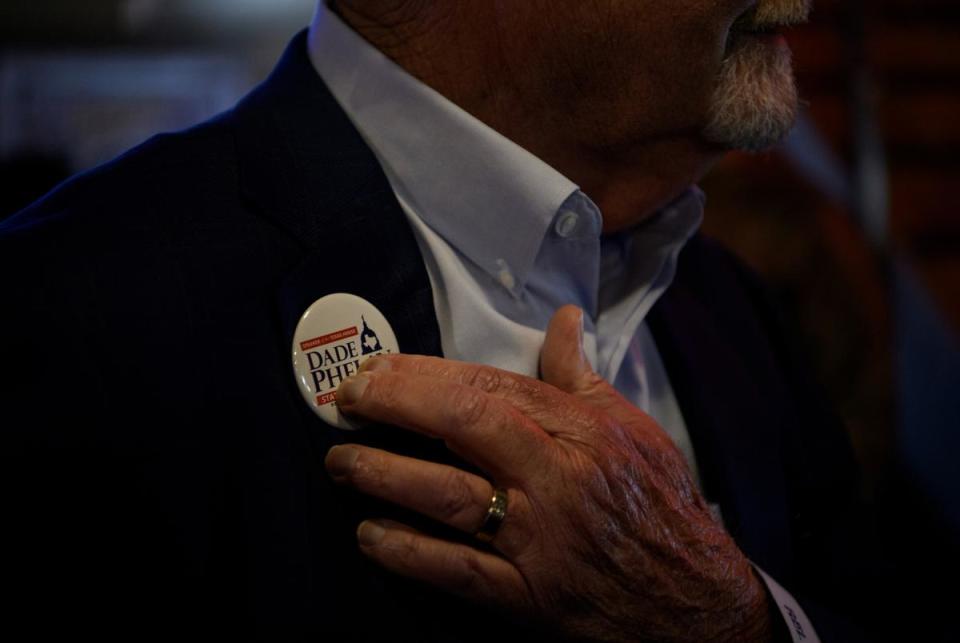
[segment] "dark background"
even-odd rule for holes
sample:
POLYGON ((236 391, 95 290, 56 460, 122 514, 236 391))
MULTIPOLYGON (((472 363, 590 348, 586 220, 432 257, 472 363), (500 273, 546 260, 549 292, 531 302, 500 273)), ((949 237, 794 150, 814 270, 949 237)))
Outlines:
POLYGON ((959 641, 960 636, 952 622, 960 526, 960 350, 960 2, 952 0, 816 0, 812 23, 788 33, 802 94, 807 102, 803 119, 781 151, 763 156, 730 155, 702 184, 709 197, 705 230, 720 238, 763 275, 776 294, 797 339, 843 417, 862 466, 864 493, 873 501, 882 549, 901 571, 895 596, 910 624, 898 637, 908 641, 959 641))

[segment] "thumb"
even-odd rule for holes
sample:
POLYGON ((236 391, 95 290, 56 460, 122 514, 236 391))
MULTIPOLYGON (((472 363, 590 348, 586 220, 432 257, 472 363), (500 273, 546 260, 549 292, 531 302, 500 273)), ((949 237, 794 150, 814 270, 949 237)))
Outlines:
POLYGON ((583 311, 575 305, 567 305, 559 308, 550 321, 540 356, 540 371, 542 381, 576 396, 622 420, 633 419, 638 411, 623 399, 610 384, 592 369, 583 348, 583 311))
POLYGON ((579 398, 609 414, 624 425, 639 431, 646 441, 659 444, 665 449, 676 449, 672 441, 654 419, 622 397, 611 385, 592 369, 583 349, 583 311, 572 304, 559 308, 550 321, 540 356, 540 372, 543 381, 579 398))
POLYGON ((583 311, 575 305, 566 305, 557 310, 549 324, 540 356, 540 373, 543 381, 569 393, 575 393, 580 390, 585 377, 593 371, 586 357, 583 346, 583 311))

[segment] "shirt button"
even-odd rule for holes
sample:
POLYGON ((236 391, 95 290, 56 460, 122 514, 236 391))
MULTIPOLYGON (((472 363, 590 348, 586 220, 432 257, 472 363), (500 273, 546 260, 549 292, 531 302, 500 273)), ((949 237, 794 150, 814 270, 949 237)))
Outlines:
POLYGON ((497 273, 497 278, 500 282, 500 285, 512 292, 517 285, 517 281, 513 276, 513 274, 507 264, 507 262, 502 259, 498 259, 497 263, 500 267, 500 272, 497 273))
POLYGON ((555 225, 555 232, 561 237, 568 238, 575 233, 580 219, 579 215, 575 212, 567 210, 561 213, 555 225))

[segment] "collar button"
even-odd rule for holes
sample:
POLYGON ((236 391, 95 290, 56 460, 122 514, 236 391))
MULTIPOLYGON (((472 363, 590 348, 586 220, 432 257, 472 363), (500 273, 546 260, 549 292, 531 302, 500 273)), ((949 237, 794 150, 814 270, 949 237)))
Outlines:
POLYGON ((580 215, 573 211, 565 210, 559 215, 555 224, 555 230, 558 235, 563 238, 569 238, 576 233, 580 219, 580 215))

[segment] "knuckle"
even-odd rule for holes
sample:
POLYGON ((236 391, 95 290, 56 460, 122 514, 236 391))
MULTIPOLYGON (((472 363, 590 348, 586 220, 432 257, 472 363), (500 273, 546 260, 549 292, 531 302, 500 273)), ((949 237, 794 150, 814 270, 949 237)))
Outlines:
POLYGON ((482 420, 487 413, 488 409, 488 399, 485 393, 469 388, 462 388, 454 394, 451 401, 451 405, 454 419, 457 423, 465 425, 472 425, 482 420))
POLYGON ((395 407, 402 397, 402 393, 400 389, 402 382, 401 378, 385 374, 377 374, 374 376, 369 377, 369 383, 365 393, 365 397, 369 396, 373 398, 382 406, 386 408, 391 408, 395 407))
POLYGON ((508 492, 508 508, 502 524, 497 532, 495 540, 497 549, 513 559, 535 555, 544 542, 544 538, 538 537, 531 537, 531 533, 537 534, 542 524, 555 524, 554 520, 547 516, 539 514, 539 508, 534 508, 526 495, 511 488, 508 492))
POLYGON ((567 476, 576 488, 587 494, 599 493, 604 496, 609 490, 608 469, 611 464, 611 458, 609 454, 602 454, 592 449, 577 449, 569 458, 567 464, 567 476))
POLYGON ((413 567, 421 556, 421 541, 410 534, 404 534, 395 540, 391 549, 392 556, 398 563, 407 568, 413 567))
POLYGON ((578 425, 581 429, 584 436, 588 436, 591 448, 587 451, 597 459, 606 456, 608 450, 621 448, 625 443, 625 434, 624 426, 617 419, 605 412, 590 407, 582 409, 581 413, 577 414, 578 425))
POLYGON ((605 482, 605 475, 603 469, 591 461, 580 461, 574 466, 572 478, 579 488, 588 490, 603 486, 605 482))
POLYGON ((477 388, 485 392, 490 392, 500 389, 503 379, 501 371, 495 368, 484 365, 480 365, 473 368, 469 369, 464 378, 464 383, 472 387, 477 388))
POLYGON ((399 354, 397 357, 401 360, 406 368, 418 375, 430 376, 434 375, 437 370, 436 362, 437 358, 419 355, 414 356, 406 355, 401 358, 399 354))
POLYGON ((600 374, 592 370, 590 370, 583 375, 582 384, 586 387, 591 389, 595 388, 606 387, 608 383, 600 374))
POLYGON ((487 585, 487 581, 485 571, 478 557, 474 551, 467 549, 459 549, 451 557, 455 560, 450 561, 452 568, 459 570, 455 591, 463 595, 476 595, 482 593, 482 589, 487 585))
POLYGON ((385 487, 388 476, 389 464, 381 457, 370 454, 362 454, 357 460, 351 476, 354 482, 370 489, 379 489, 385 487))
POLYGON ((607 414, 595 416, 593 419, 593 424, 598 430, 599 434, 603 436, 603 444, 611 446, 626 444, 630 441, 630 432, 624 425, 607 414))
POLYGON ((592 370, 582 375, 577 387, 580 394, 590 396, 599 399, 608 399, 612 396, 618 395, 608 381, 595 371, 592 370))
POLYGON ((438 517, 445 521, 452 521, 466 514, 475 505, 475 501, 472 489, 462 473, 454 469, 450 469, 445 475, 440 502, 437 508, 438 517))

